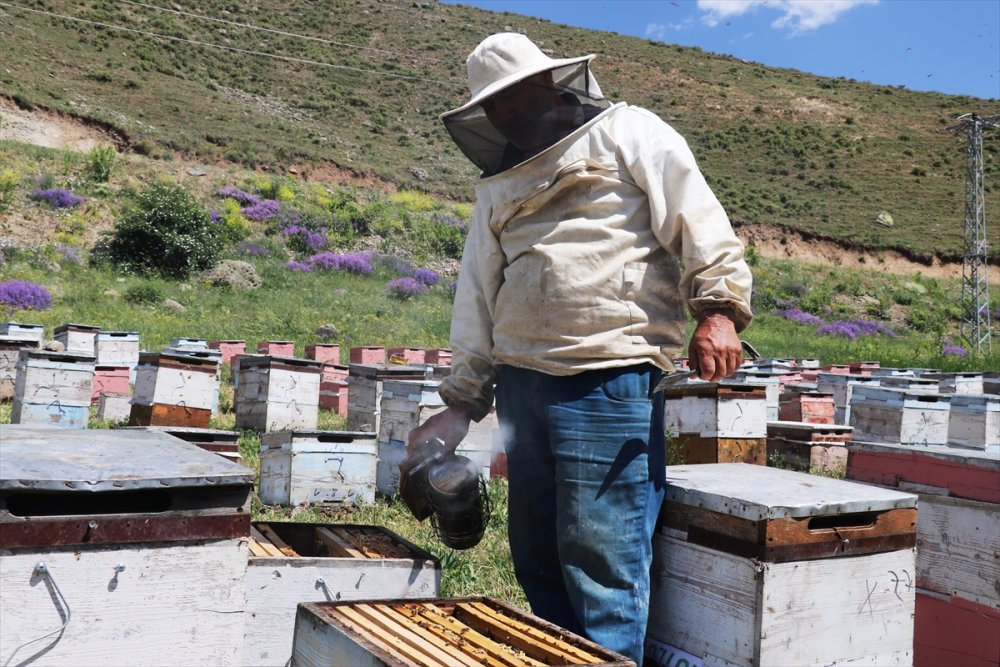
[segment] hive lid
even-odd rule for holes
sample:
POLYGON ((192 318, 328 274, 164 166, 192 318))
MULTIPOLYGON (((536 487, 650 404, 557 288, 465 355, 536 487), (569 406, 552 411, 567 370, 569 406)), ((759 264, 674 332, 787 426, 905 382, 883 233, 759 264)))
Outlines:
POLYGON ((227 485, 251 485, 255 479, 252 470, 163 432, 127 430, 75 430, 40 426, 0 425, 0 490, 33 489, 55 491, 115 491, 227 485))
POLYGON ((675 466, 666 467, 666 501, 692 506, 753 521, 789 517, 805 517, 878 511, 888 509, 916 507, 917 496, 863 484, 781 469, 742 463, 722 463, 675 466))
MULTIPOLYGON (((891 443, 881 443, 858 441, 852 441, 848 446, 851 451, 894 454, 904 455, 910 457, 924 457, 937 460, 943 463, 955 464, 967 468, 984 468, 1000 472, 1000 449, 993 447, 988 447, 984 450, 942 445, 910 445, 891 443)), ((903 476, 906 471, 896 470, 897 476, 903 476)))

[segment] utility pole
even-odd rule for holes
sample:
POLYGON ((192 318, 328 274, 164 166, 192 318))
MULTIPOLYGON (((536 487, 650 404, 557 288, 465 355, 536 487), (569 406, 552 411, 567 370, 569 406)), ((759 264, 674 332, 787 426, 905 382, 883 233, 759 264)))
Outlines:
POLYGON ((965 244, 963 262, 961 336, 972 351, 982 354, 992 353, 992 336, 989 307, 989 288, 987 258, 987 241, 985 221, 985 199, 983 177, 982 135, 983 129, 996 129, 1000 114, 984 118, 973 113, 960 116, 957 124, 947 130, 966 133, 968 138, 966 166, 965 213, 965 244))

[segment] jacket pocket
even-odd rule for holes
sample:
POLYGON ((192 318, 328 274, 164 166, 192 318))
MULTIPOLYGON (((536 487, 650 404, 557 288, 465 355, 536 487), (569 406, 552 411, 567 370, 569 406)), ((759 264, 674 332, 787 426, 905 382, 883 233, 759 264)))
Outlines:
POLYGON ((624 265, 622 277, 622 292, 621 297, 627 307, 629 315, 629 326, 626 334, 632 337, 633 344, 646 343, 637 335, 639 329, 648 322, 648 317, 637 304, 640 296, 648 267, 648 262, 631 262, 624 265))

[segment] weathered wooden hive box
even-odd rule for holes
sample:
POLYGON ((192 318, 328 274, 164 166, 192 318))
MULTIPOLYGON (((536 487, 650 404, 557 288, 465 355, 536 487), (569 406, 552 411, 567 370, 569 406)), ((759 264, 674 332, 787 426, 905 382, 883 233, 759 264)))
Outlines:
POLYGON ((163 433, 116 430, 69 430, 0 425, 0 604, 0 655, 11 664, 82 665, 242 665, 244 593, 253 473, 163 433))
POLYGON ((768 423, 767 455, 769 463, 775 455, 795 469, 807 472, 815 470, 825 472, 842 474, 846 467, 848 455, 845 444, 852 438, 852 427, 833 424, 817 424, 805 422, 777 421, 768 423))
POLYGON ((305 358, 331 364, 340 364, 340 345, 333 343, 317 343, 315 344, 309 344, 305 346, 305 358))
POLYGON ((929 393, 939 393, 939 382, 933 379, 911 375, 908 376, 900 375, 895 376, 878 376, 882 387, 896 389, 902 389, 912 391, 923 391, 929 393))
POLYGON ((780 379, 781 372, 774 372, 755 370, 742 370, 734 374, 732 380, 739 383, 765 386, 766 421, 778 421, 780 400, 782 393, 782 387, 780 379))
POLYGON ((221 362, 227 364, 232 364, 233 358, 238 355, 245 354, 246 350, 246 342, 243 340, 217 340, 209 342, 209 349, 218 350, 221 354, 221 362))
POLYGON ((132 369, 127 365, 120 365, 102 364, 98 362, 95 366, 92 382, 92 392, 91 403, 98 403, 101 393, 110 395, 127 396, 131 394, 130 374, 132 369))
POLYGON ((426 364, 426 350, 422 348, 412 347, 397 347, 387 349, 386 353, 390 363, 400 363, 408 365, 426 364))
POLYGON ((40 348, 44 339, 44 327, 40 324, 24 324, 13 322, 8 322, 4 323, 0 323, 0 338, 27 341, 24 346, 31 347, 40 348))
POLYGON ((666 497, 654 543, 648 642, 676 648, 703 659, 704 664, 745 666, 858 664, 909 665, 912 660, 917 497, 912 494, 781 469, 739 464, 668 466, 666 497))
MULTIPOLYGON (((399 464, 406 456, 410 431, 422 424, 431 416, 443 410, 445 406, 437 390, 440 382, 436 380, 385 380, 382 387, 378 449, 377 491, 390 497, 399 491, 399 464)), ((456 453, 472 460, 485 478, 489 480, 491 460, 494 448, 494 425, 492 419, 486 418, 479 422, 472 422, 466 436, 456 449, 456 453)))
POLYGON ((140 337, 138 332, 98 331, 95 336, 94 353, 97 365, 120 366, 127 366, 130 370, 129 376, 130 382, 134 382, 140 351, 140 337))
POLYGON ((355 346, 350 349, 349 354, 349 360, 350 364, 379 365, 385 364, 386 360, 385 348, 382 346, 355 346))
POLYGON ((95 358, 91 354, 56 352, 21 347, 19 353, 12 408, 11 422, 17 424, 42 424, 72 429, 85 429, 88 423, 95 358))
POLYGON ((38 349, 38 345, 32 340, 21 338, 1 336, 0 341, 0 401, 9 400, 13 398, 17 374, 17 368, 21 348, 38 349))
POLYGON ((97 419, 102 420, 127 423, 130 417, 131 412, 130 395, 110 394, 101 392, 99 395, 97 405, 97 419))
POLYGON ((376 489, 377 445, 375 434, 364 432, 318 430, 286 430, 265 433, 261 436, 260 463, 260 499, 267 504, 295 506, 305 503, 326 504, 374 503, 376 489))
POLYGON ((186 350, 206 350, 210 348, 206 339, 186 337, 172 338, 168 347, 178 348, 182 348, 186 350))
POLYGON ((984 378, 982 372, 928 372, 920 376, 925 379, 936 380, 939 384, 940 393, 953 394, 984 394, 984 378))
POLYGON ((863 386, 879 386, 881 380, 876 377, 857 374, 825 373, 819 373, 817 377, 817 391, 833 394, 834 399, 835 423, 845 425, 850 424, 850 418, 853 392, 856 387, 863 386))
POLYGON ((295 345, 294 341, 259 341, 256 350, 258 354, 269 356, 281 356, 294 357, 296 353, 294 349, 295 345))
POLYGON ((950 397, 943 394, 868 386, 859 386, 854 389, 851 406, 850 425, 854 427, 854 438, 861 441, 909 444, 946 444, 948 440, 950 397))
POLYGON ((779 420, 820 424, 835 424, 835 414, 834 401, 832 393, 800 388, 799 386, 781 394, 779 405, 779 420))
MULTIPOLYGON (((382 392, 382 383, 386 380, 426 380, 427 372, 426 368, 402 365, 366 364, 351 362, 349 369, 348 383, 349 387, 348 414, 348 429, 362 431, 379 432, 380 407, 382 392)), ((352 348, 352 356, 357 348, 352 348)))
POLYGON ((349 366, 339 364, 328 361, 322 361, 319 404, 322 409, 334 411, 346 418, 348 416, 349 392, 348 378, 349 374, 349 366))
POLYGON ((442 667, 491 665, 513 667, 534 667, 540 665, 597 665, 627 667, 636 664, 623 656, 495 599, 480 597, 459 599, 393 600, 305 603, 299 605, 296 615, 292 663, 297 667, 348 665, 355 667, 409 667, 414 665, 442 667))
POLYGON ((715 383, 697 381, 668 387, 664 390, 665 404, 665 424, 685 463, 749 462, 766 465, 767 412, 765 386, 729 382, 715 383))
POLYGON ((214 406, 218 406, 219 383, 217 358, 172 352, 158 353, 141 353, 132 400, 132 407, 129 424, 133 426, 179 426, 199 428, 208 428, 214 406))
POLYGON ((214 453, 234 463, 244 465, 239 449, 240 432, 221 429, 184 427, 180 426, 136 426, 125 428, 129 430, 146 430, 163 432, 196 446, 203 450, 214 453))
POLYGON ((65 324, 57 327, 54 331, 54 340, 64 344, 64 352, 73 352, 93 356, 95 351, 95 342, 97 333, 101 331, 99 326, 80 324, 65 324))
POLYGON ((437 365, 450 365, 453 357, 453 351, 448 348, 431 348, 426 351, 426 363, 437 365))
POLYGON ((860 481, 919 494, 920 511, 917 525, 916 598, 914 665, 921 667, 948 665, 983 667, 1000 665, 1000 488, 1000 448, 978 451, 937 446, 914 446, 853 442, 849 446, 848 478, 860 481))
POLYGON ((374 526, 295 523, 291 522, 256 522, 251 527, 250 556, 246 580, 246 627, 244 657, 246 664, 284 666, 292 655, 296 608, 299 603, 312 601, 433 598, 440 593, 440 564, 435 557, 387 529, 374 526))
POLYGON ((314 361, 286 356, 240 356, 238 369, 239 383, 235 390, 234 402, 237 428, 250 428, 258 431, 297 430, 316 429, 318 421, 319 397, 322 363, 314 361))
POLYGON ((950 399, 950 409, 948 433, 948 444, 979 449, 1000 445, 1000 396, 987 394, 951 394, 950 399))

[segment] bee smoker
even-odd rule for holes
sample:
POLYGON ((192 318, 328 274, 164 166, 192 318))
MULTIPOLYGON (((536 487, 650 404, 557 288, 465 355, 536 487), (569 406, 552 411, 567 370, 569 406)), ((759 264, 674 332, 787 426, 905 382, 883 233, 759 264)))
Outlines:
POLYGON ((421 521, 428 516, 442 544, 454 549, 468 549, 480 543, 492 511, 487 489, 474 462, 467 457, 455 454, 453 449, 447 448, 438 439, 420 443, 412 455, 400 462, 400 494, 415 518, 421 521))

